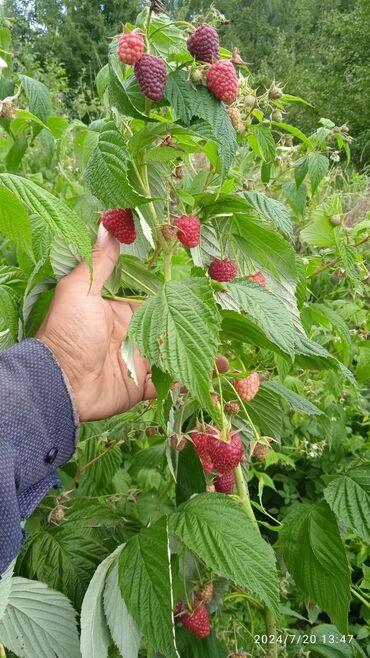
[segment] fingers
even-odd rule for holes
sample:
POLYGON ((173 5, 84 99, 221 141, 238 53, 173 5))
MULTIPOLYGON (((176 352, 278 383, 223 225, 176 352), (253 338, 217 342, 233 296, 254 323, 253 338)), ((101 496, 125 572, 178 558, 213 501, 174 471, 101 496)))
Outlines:
POLYGON ((151 374, 149 373, 148 372, 144 385, 144 391, 143 398, 144 400, 148 400, 155 399, 157 396, 156 390, 151 378, 151 374))
MULTIPOLYGON (((113 271, 119 259, 120 251, 119 243, 100 223, 98 232, 97 239, 92 251, 93 267, 93 281, 90 289, 92 293, 99 293, 102 289, 105 283, 113 271)), ((90 274, 89 267, 84 259, 75 269, 70 276, 75 280, 87 285, 88 290, 90 287, 90 274)))

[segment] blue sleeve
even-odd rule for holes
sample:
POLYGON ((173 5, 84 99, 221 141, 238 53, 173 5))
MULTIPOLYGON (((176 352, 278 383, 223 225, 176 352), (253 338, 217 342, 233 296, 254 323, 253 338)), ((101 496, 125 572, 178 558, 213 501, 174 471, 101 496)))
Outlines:
POLYGON ((20 523, 31 514, 51 487, 60 486, 55 469, 69 460, 75 449, 78 427, 78 422, 67 380, 50 350, 37 339, 29 339, 0 353, 0 575, 19 552, 25 537, 20 523))

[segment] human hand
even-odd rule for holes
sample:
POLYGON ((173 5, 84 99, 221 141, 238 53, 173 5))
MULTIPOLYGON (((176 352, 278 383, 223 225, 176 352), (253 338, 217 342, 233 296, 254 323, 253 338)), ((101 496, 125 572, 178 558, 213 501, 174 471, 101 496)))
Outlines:
POLYGON ((109 301, 102 298, 101 291, 104 284, 112 272, 119 259, 119 243, 100 224, 97 241, 93 250, 93 282, 90 289, 90 271, 84 260, 71 273, 60 280, 56 288, 55 295, 47 315, 36 336, 41 341, 45 343, 53 353, 69 380, 75 396, 81 422, 102 419, 127 410, 139 402, 155 397, 155 390, 150 377, 148 362, 136 352, 135 363, 138 385, 128 376, 127 367, 121 356, 121 345, 126 335, 131 318, 135 310, 135 304, 117 301, 109 301))

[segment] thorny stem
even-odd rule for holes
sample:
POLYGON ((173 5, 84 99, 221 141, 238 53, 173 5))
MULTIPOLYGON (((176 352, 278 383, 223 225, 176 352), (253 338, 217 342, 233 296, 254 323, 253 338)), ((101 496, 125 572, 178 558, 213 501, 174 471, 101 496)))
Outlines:
MULTIPOLYGON (((340 256, 337 256, 325 264, 320 266, 311 274, 306 277, 310 279, 316 276, 322 272, 323 271, 333 266, 340 260, 340 256)), ((365 238, 358 242, 353 245, 356 248, 369 241, 370 239, 370 235, 369 235, 365 237, 365 238)))

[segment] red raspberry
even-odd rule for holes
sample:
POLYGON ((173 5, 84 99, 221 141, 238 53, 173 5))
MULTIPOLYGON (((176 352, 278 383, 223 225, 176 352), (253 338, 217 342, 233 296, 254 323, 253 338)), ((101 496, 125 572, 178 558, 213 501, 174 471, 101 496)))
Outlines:
POLYGON ((187 40, 187 48, 194 58, 211 64, 215 59, 219 59, 219 36, 215 28, 209 25, 201 24, 187 40))
POLYGON ((229 61, 222 60, 211 65, 207 73, 207 84, 208 88, 214 95, 218 99, 225 102, 232 102, 236 100, 238 92, 238 80, 235 69, 232 63, 229 61))
POLYGON ((226 259, 222 260, 216 259, 211 262, 211 263, 208 269, 209 276, 213 279, 222 282, 227 282, 232 280, 237 277, 238 269, 236 263, 232 260, 226 259))
POLYGON ((134 242, 136 238, 136 231, 133 218, 132 209, 111 209, 104 212, 101 216, 101 222, 110 234, 112 234, 120 242, 126 244, 130 244, 134 242))
POLYGON ((199 244, 200 240, 200 222, 198 216, 188 215, 189 216, 183 215, 185 216, 178 217, 174 222, 174 226, 178 228, 177 236, 180 242, 185 246, 191 248, 195 247, 199 244))
POLYGON ((215 470, 219 473, 223 474, 229 472, 241 462, 243 455, 243 445, 240 436, 234 433, 228 441, 223 441, 215 436, 210 434, 208 436, 208 452, 213 464, 215 470))
POLYGON ((203 467, 204 473, 210 473, 213 469, 213 464, 208 452, 208 434, 204 432, 200 432, 196 431, 189 432, 195 449, 199 457, 203 467))
POLYGON ((249 401, 253 399, 256 395, 259 389, 260 385, 259 373, 255 372, 243 379, 233 379, 233 385, 239 396, 242 400, 249 401))
POLYGON ((254 282, 258 283, 263 286, 266 286, 266 280, 264 276, 261 272, 258 272, 248 277, 249 280, 254 282))
POLYGON ((135 65, 135 75, 138 81, 139 85, 145 96, 154 101, 160 100, 163 96, 167 78, 165 62, 159 57, 147 54, 144 54, 141 58, 135 65))
POLYGON ((190 615, 190 613, 183 615, 181 619, 183 626, 189 630, 193 634, 200 638, 204 638, 209 636, 211 628, 210 627, 210 622, 206 606, 202 602, 190 615))
POLYGON ((142 56, 144 52, 144 40, 141 34, 137 34, 133 33, 125 33, 120 36, 118 43, 118 59, 122 62, 130 65, 134 65, 139 61, 142 56))
POLYGON ((234 490, 235 484, 235 480, 234 475, 232 471, 217 475, 216 479, 215 477, 214 483, 216 491, 221 493, 228 494, 232 494, 234 490))

